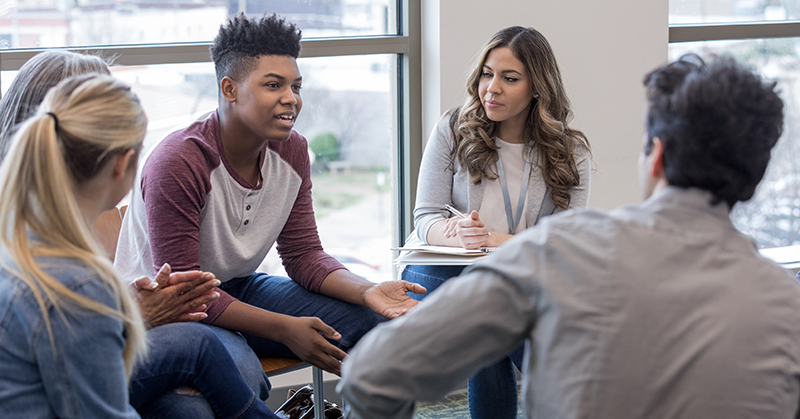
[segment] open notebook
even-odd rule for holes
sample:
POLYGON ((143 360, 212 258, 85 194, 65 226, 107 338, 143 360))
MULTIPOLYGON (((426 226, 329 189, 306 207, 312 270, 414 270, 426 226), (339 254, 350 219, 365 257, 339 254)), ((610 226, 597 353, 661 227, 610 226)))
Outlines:
POLYGON ((397 265, 469 265, 484 256, 497 249, 493 247, 469 250, 457 247, 419 245, 421 246, 409 246, 390 249, 404 252, 393 262, 397 265))

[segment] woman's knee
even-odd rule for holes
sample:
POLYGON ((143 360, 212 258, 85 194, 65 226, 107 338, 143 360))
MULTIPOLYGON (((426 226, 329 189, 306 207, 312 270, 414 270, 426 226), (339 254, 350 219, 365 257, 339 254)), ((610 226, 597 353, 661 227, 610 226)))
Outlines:
POLYGON ((401 274, 401 279, 422 285, 426 288, 427 293, 422 295, 410 293, 408 295, 417 300, 421 300, 448 280, 461 274, 465 266, 444 266, 422 265, 410 265, 405 268, 401 274))

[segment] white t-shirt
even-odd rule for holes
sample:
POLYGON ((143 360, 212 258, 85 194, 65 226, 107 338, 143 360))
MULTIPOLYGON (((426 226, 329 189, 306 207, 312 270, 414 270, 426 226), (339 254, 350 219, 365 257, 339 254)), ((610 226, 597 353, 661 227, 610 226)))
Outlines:
MULTIPOLYGON (((511 205, 512 217, 516 220, 518 202, 520 198, 520 190, 524 169, 524 144, 508 143, 496 137, 496 143, 499 147, 498 154, 503 164, 511 205)), ((483 197, 479 211, 480 217, 490 231, 507 234, 509 233, 509 224, 507 218, 500 178, 489 181, 484 178, 486 184, 483 197)), ((519 233, 527 228, 525 213, 527 209, 527 201, 523 209, 522 215, 514 233, 519 233)), ((522 199, 526 199, 526 194, 523 194, 522 199)))

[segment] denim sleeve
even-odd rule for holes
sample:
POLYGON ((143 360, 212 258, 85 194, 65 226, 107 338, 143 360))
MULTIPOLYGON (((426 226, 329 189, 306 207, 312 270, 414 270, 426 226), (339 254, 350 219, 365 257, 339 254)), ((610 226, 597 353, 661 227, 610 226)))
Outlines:
MULTIPOLYGON (((75 418, 139 418, 138 414, 129 404, 127 381, 122 355, 125 346, 124 327, 121 320, 84 309, 70 307, 59 313, 53 309, 49 310, 52 333, 52 342, 45 327, 33 341, 35 353, 46 393, 56 416, 75 418)), ((118 304, 110 289, 97 278, 89 278, 73 290, 79 294, 116 309, 118 304)))

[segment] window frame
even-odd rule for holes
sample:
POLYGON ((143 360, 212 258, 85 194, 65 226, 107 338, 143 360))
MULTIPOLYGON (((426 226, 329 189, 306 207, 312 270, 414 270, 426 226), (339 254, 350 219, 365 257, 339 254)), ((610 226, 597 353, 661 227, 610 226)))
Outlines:
MULTIPOLYGON (((397 56, 397 67, 393 74, 393 83, 396 94, 393 119, 397 138, 392 172, 393 190, 396 195, 392 218, 395 223, 392 240, 393 246, 400 246, 413 228, 412 214, 417 173, 422 154, 421 79, 421 0, 396 0, 396 35, 383 35, 302 39, 300 58, 335 57, 358 55, 393 54, 397 56)), ((134 45, 108 45, 84 47, 20 49, 0 50, 0 71, 18 70, 25 62, 38 53, 50 49, 56 49, 98 55, 104 57, 114 57, 114 65, 129 66, 167 64, 182 64, 210 62, 210 42, 202 42, 134 45)))
MULTIPOLYGON (((729 40, 743 40, 800 37, 800 20, 787 20, 783 21, 775 21, 716 23, 669 24, 669 44, 678 43, 729 40)), ((765 248, 767 255, 781 255, 776 261, 787 269, 795 269, 800 268, 800 262, 797 262, 797 251, 800 250, 800 246, 785 246, 779 247, 765 248), (787 262, 786 253, 791 254, 792 262, 787 262)))
POLYGON ((714 23, 684 24, 669 24, 669 43, 713 41, 722 40, 738 40, 795 37, 800 36, 800 21, 779 21, 775 22, 714 23))

